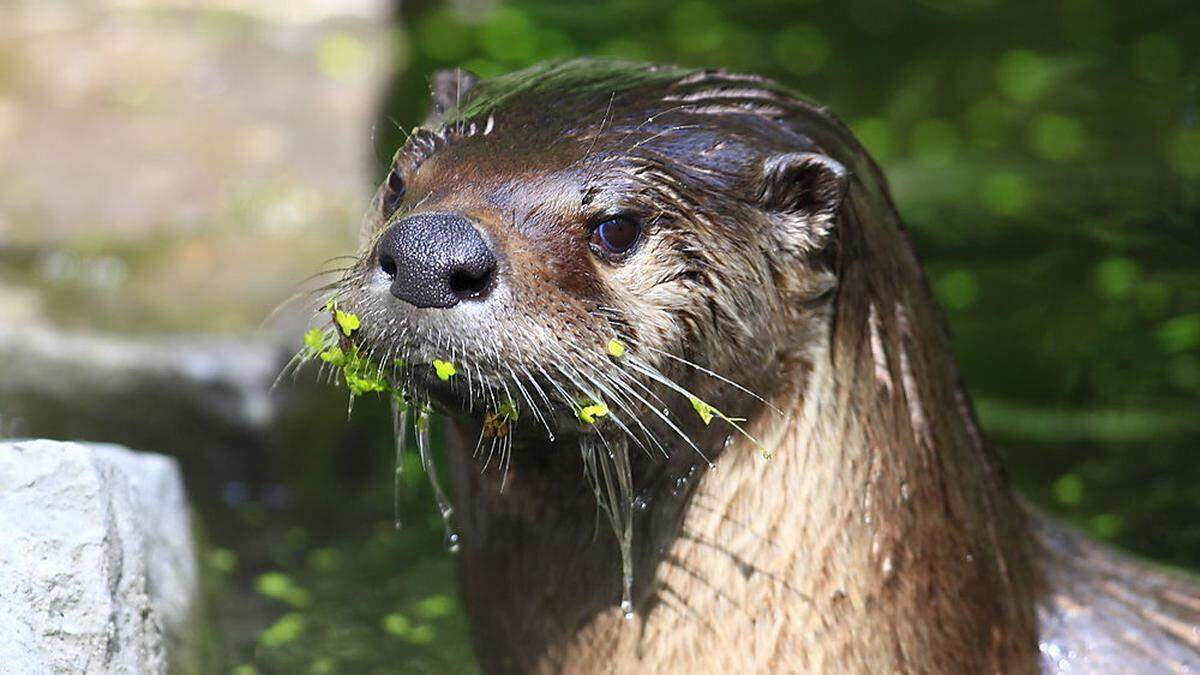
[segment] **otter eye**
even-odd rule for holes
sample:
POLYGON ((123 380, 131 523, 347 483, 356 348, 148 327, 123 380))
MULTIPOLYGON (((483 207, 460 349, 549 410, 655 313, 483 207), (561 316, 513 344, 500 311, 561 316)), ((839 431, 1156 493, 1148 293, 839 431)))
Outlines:
POLYGON ((398 209, 405 195, 406 189, 405 183, 397 168, 392 168, 388 174, 382 204, 382 210, 385 215, 390 215, 398 209))
POLYGON ((607 218, 599 223, 593 231, 591 239, 591 244, 611 254, 622 254, 628 252, 639 240, 642 230, 640 223, 628 216, 623 215, 607 218))

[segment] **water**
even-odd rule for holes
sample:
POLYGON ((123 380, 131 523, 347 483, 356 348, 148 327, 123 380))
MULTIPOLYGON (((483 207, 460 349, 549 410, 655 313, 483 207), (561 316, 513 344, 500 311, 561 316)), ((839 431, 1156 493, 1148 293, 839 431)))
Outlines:
MULTIPOLYGON (((633 511, 649 508, 644 499, 634 497, 628 441, 623 437, 607 441, 594 433, 581 438, 580 447, 586 474, 601 510, 605 513, 617 542, 621 560, 622 594, 620 606, 626 619, 633 619, 635 615, 632 597, 633 571, 633 511)), ((461 538, 454 525, 454 509, 441 486, 433 456, 431 437, 431 421, 429 407, 417 404, 414 427, 418 452, 445 528, 446 549, 455 554, 461 547, 461 538)), ((407 452, 409 409, 402 401, 392 399, 393 433, 395 440, 394 499, 394 523, 397 528, 401 527, 401 501, 403 493, 404 464, 407 452)))
POLYGON ((601 509, 606 515, 618 544, 622 568, 622 596, 620 607, 626 619, 634 618, 634 609, 632 600, 633 564, 632 554, 633 534, 632 516, 634 504, 631 469, 627 441, 624 437, 607 441, 592 433, 581 437, 580 449, 587 477, 601 509))
POLYGON ((430 414, 427 406, 418 406, 416 421, 416 438, 418 450, 423 466, 430 483, 438 509, 443 521, 445 532, 445 545, 448 551, 455 554, 460 549, 461 539, 453 525, 453 519, 454 509, 441 487, 433 457, 430 428, 430 414))
POLYGON ((394 396, 391 401, 391 407, 393 422, 393 433, 395 441, 394 488, 393 502, 394 506, 394 524, 397 530, 402 526, 401 516, 401 503, 403 492, 403 476, 407 444, 408 406, 394 396))

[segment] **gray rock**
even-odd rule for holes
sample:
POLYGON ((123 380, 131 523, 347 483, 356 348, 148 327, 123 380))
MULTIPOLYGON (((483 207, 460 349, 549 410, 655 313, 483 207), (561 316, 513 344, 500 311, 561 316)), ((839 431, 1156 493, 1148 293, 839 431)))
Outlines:
POLYGON ((271 397, 270 387, 286 358, 282 349, 266 340, 254 342, 218 337, 127 337, 63 331, 39 322, 28 322, 17 328, 0 326, 0 436, 101 440, 138 448, 160 448, 183 461, 194 499, 212 501, 212 495, 198 494, 202 488, 217 489, 226 481, 254 475, 264 454, 262 450, 281 397, 271 397))
POLYGON ((175 460, 158 455, 135 453, 118 446, 36 441, 0 442, 0 671, 18 673, 161 673, 188 648, 188 629, 197 606, 198 584, 196 556, 180 473, 175 460))

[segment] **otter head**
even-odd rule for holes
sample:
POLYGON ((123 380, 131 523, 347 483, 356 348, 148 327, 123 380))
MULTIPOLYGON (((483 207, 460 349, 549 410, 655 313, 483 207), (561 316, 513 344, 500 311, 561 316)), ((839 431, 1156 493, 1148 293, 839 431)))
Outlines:
POLYGON ((603 401, 607 422, 658 444, 660 428, 683 434, 706 421, 689 410, 700 400, 730 414, 748 415, 755 402, 731 382, 765 395, 787 374, 779 355, 796 353, 796 342, 822 326, 836 281, 831 254, 848 180, 846 169, 786 121, 809 107, 762 78, 606 61, 579 60, 545 65, 482 82, 459 70, 434 79, 434 106, 429 118, 399 150, 364 222, 361 257, 339 292, 339 301, 362 317, 361 341, 385 364, 400 360, 405 385, 453 409, 495 410, 510 400, 557 432, 578 428, 584 407, 603 401), (436 360, 453 364, 453 377, 430 366, 436 360))

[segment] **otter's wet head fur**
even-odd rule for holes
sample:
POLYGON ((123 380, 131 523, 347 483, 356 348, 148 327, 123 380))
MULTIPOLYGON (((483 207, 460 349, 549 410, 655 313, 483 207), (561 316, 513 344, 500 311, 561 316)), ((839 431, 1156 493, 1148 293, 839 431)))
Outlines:
POLYGON ((448 382, 464 407, 485 408, 509 397, 537 413, 581 399, 604 399, 613 420, 637 431, 638 443, 659 444, 638 427, 648 403, 690 406, 681 394, 666 395, 658 378, 669 379, 717 408, 737 411, 738 391, 697 368, 723 373, 761 393, 781 379, 780 355, 794 354, 812 314, 824 312, 835 286, 832 230, 848 180, 846 168, 823 151, 813 139, 780 123, 787 115, 811 109, 760 79, 584 60, 553 65, 479 83, 458 71, 439 79, 439 103, 426 127, 416 129, 395 157, 392 177, 382 186, 364 226, 362 265, 339 294, 339 304, 352 308, 363 318, 365 342, 382 355, 424 365, 436 358, 454 361, 462 375, 448 382), (387 293, 392 280, 380 270, 375 250, 388 225, 428 212, 462 214, 476 227, 499 259, 495 285, 485 299, 444 308, 417 308, 387 293), (632 250, 618 256, 598 255, 589 241, 596 224, 613 215, 633 219, 643 232, 632 250), (629 346, 629 361, 610 358, 605 347, 614 337, 629 346))
POLYGON ((361 255, 338 289, 336 302, 362 318, 357 344, 410 392, 460 416, 451 436, 504 438, 506 472, 484 472, 469 448, 451 450, 456 505, 464 538, 460 569, 479 656, 490 672, 1029 672, 1066 663, 1088 670, 1139 670, 1156 650, 1181 667, 1200 667, 1200 602, 1194 589, 1169 580, 1144 585, 1176 594, 1123 600, 1128 619, 1114 626, 1086 612, 1090 593, 1112 600, 1134 592, 1114 581, 1123 574, 1148 578, 1141 569, 1085 545, 1017 505, 973 415, 936 305, 877 168, 846 128, 824 110, 757 76, 587 59, 543 65, 483 82, 460 70, 434 77, 434 111, 399 151, 364 223, 361 255), (618 531, 616 539, 593 534, 598 498, 618 531), (638 533, 632 565, 618 566, 622 529, 638 533), (630 620, 615 606, 632 568, 636 573, 630 620), (512 428, 483 424, 508 404, 521 412, 512 428))

